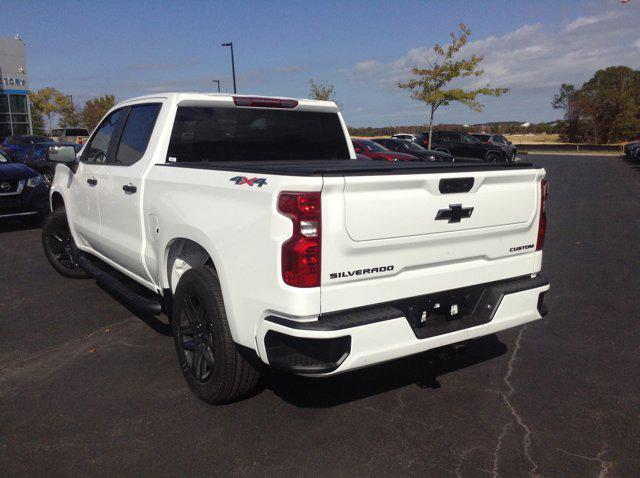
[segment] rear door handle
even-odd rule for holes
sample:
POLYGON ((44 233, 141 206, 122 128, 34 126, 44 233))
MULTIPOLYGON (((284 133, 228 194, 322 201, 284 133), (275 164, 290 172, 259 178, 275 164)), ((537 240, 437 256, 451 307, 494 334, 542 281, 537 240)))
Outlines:
POLYGON ((93 178, 89 178, 88 180, 87 178, 87 183, 91 186, 96 186, 98 182, 97 179, 93 178))
POLYGON ((127 185, 123 185, 122 189, 127 193, 132 194, 136 192, 137 191, 137 187, 131 184, 127 185))

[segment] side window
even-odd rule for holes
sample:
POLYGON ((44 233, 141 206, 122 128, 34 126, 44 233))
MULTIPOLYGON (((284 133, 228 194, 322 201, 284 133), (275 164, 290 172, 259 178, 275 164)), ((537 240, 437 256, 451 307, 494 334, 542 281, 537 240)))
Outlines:
POLYGON ((101 123, 93 137, 86 147, 82 158, 85 163, 102 163, 106 162, 109 150, 109 145, 113 135, 123 114, 123 108, 112 113, 101 123))
POLYGON ((126 121, 114 161, 116 164, 125 165, 132 165, 142 158, 147 148, 149 140, 155 125, 157 117, 161 107, 161 104, 147 104, 132 107, 126 121))

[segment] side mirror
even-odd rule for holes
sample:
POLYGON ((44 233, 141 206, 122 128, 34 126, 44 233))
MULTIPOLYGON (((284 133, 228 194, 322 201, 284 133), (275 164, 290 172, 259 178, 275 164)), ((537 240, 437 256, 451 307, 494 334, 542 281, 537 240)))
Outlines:
POLYGON ((50 146, 47 155, 49 160, 55 162, 67 164, 75 163, 77 159, 76 154, 75 148, 72 146, 62 145, 64 146, 50 146))

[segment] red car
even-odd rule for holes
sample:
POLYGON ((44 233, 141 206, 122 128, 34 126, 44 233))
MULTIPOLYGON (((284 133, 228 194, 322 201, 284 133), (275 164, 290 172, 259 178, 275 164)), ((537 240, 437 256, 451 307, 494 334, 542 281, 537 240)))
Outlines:
POLYGON ((356 153, 363 155, 371 159, 377 160, 398 161, 420 161, 420 159, 412 155, 400 152, 392 151, 373 141, 364 139, 353 139, 352 142, 356 153))

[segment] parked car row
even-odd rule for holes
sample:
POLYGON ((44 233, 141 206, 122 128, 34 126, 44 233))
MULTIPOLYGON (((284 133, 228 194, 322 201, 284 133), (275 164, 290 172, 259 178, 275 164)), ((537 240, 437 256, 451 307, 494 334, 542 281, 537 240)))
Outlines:
MULTIPOLYGON (((431 141, 431 149, 449 154, 459 160, 480 160, 490 162, 514 162, 517 156, 517 148, 502 135, 492 134, 471 134, 449 131, 433 131, 431 141)), ((429 134, 425 132, 417 134, 401 133, 394 134, 392 138, 411 141, 428 148, 429 142, 429 134)))
POLYGON ((12 159, 23 161, 33 145, 47 143, 59 143, 68 144, 72 143, 81 146, 85 143, 89 136, 89 132, 86 128, 76 127, 63 128, 53 129, 50 137, 43 135, 13 135, 5 137, 0 145, 0 149, 12 159))
POLYGON ((427 149, 429 144, 429 133, 422 133, 417 135, 409 134, 397 134, 390 138, 352 139, 356 153, 363 155, 371 159, 380 159, 394 161, 476 161, 509 163, 515 161, 517 156, 517 149, 513 144, 500 135, 468 134, 456 132, 437 131, 432 133, 431 144, 431 149, 427 149))
POLYGON ((405 161, 414 161, 418 160, 427 161, 453 161, 453 157, 445 153, 428 150, 424 148, 416 143, 410 141, 392 138, 380 138, 372 140, 364 139, 353 139, 352 141, 355 152, 370 160, 405 161))

